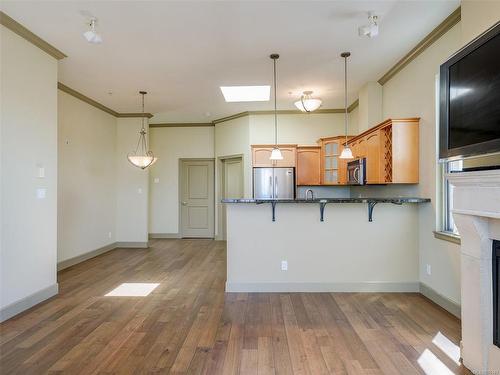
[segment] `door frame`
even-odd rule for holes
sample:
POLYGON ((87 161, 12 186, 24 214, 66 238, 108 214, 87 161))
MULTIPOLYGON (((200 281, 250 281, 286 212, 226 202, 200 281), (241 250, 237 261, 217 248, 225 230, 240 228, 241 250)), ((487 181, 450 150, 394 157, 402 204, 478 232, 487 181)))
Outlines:
MULTIPOLYGON (((178 161, 178 228, 179 238, 183 239, 182 216, 182 163, 185 161, 189 162, 190 161, 196 162, 197 161, 212 161, 214 164, 214 177, 213 175, 214 190, 215 192, 216 184, 215 185, 216 177, 216 165, 215 158, 179 158, 178 161)), ((213 237, 206 237, 215 239, 216 225, 215 227, 216 221, 216 211, 217 205, 214 199, 213 215, 214 227, 214 232, 213 237)))
POLYGON ((224 216, 222 212, 224 208, 221 202, 224 192, 224 179, 225 175, 224 164, 225 160, 234 159, 241 159, 242 164, 241 173, 241 177, 243 192, 245 187, 244 183, 245 183, 244 177, 245 173, 245 163, 244 165, 245 158, 244 154, 233 154, 231 155, 227 155, 221 156, 217 158, 216 179, 217 177, 216 196, 216 216, 217 230, 216 239, 223 241, 226 239, 226 232, 225 234, 226 227, 223 223, 223 216, 224 216))

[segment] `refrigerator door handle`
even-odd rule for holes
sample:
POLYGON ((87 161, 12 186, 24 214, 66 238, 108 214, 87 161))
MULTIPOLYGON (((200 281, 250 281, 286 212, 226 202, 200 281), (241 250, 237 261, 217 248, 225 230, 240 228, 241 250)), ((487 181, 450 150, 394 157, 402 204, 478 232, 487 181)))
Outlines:
POLYGON ((277 199, 278 197, 278 178, 279 177, 275 176, 275 197, 273 198, 277 199))
POLYGON ((271 197, 269 198, 274 198, 273 184, 272 179, 274 177, 270 176, 269 177, 269 190, 271 194, 271 197))

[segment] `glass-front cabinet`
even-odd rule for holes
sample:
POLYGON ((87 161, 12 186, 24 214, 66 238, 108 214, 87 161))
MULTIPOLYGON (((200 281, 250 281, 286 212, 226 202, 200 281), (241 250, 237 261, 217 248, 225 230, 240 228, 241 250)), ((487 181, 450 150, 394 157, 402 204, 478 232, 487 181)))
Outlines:
POLYGON ((341 159, 339 157, 343 149, 343 144, 345 141, 345 137, 335 136, 337 137, 321 138, 319 141, 321 148, 321 185, 335 185, 345 183, 346 179, 345 172, 346 174, 346 167, 345 162, 341 159))

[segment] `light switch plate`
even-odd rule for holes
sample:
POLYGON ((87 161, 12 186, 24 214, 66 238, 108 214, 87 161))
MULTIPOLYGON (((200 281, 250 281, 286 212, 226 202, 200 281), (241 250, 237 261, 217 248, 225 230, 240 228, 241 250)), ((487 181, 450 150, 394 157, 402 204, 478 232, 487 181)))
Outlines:
POLYGON ((283 271, 287 271, 288 269, 288 262, 286 260, 282 260, 281 263, 281 270, 283 271))
POLYGON ((159 183, 160 179, 156 177, 155 179, 154 177, 154 183, 157 183, 155 184, 159 183))
POLYGON ((37 177, 40 178, 45 178, 45 168, 42 166, 38 166, 37 171, 37 177))

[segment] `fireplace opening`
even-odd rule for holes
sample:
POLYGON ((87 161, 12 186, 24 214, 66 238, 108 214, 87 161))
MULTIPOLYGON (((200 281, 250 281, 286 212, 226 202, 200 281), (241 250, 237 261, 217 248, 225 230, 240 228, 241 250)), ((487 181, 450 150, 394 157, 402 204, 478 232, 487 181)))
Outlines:
POLYGON ((493 270, 493 344, 500 348, 500 334, 499 330, 500 320, 500 241, 496 240, 493 240, 492 258, 493 270))

